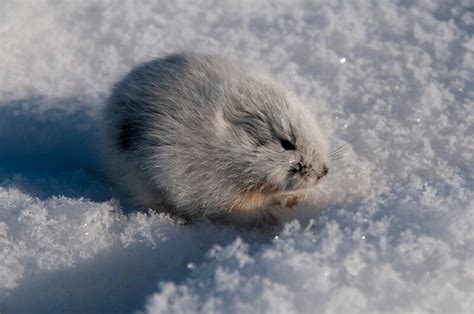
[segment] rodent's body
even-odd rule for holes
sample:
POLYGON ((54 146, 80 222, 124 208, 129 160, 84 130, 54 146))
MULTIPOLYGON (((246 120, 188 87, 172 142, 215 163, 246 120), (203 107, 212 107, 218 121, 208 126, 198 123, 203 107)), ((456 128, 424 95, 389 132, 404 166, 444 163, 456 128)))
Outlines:
POLYGON ((110 178, 141 207, 162 211, 167 211, 178 216, 191 217, 206 216, 212 218, 221 217, 225 220, 247 222, 271 221, 275 210, 297 206, 300 190, 312 186, 326 174, 329 160, 327 144, 315 122, 294 97, 290 95, 269 78, 245 69, 219 56, 195 54, 175 54, 137 66, 120 82, 114 86, 104 111, 105 129, 104 163, 110 178))

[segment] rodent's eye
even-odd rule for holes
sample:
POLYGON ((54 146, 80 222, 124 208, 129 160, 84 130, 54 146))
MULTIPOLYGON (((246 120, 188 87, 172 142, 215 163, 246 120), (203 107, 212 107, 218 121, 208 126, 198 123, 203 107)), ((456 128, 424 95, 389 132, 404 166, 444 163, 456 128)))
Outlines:
POLYGON ((282 147, 286 150, 293 150, 297 149, 295 147, 290 141, 283 139, 280 138, 280 142, 282 147))

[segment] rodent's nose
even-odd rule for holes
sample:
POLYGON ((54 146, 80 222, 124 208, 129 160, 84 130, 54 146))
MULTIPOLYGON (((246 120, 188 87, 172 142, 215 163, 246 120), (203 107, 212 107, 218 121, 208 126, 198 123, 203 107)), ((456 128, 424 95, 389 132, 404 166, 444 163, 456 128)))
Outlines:
POLYGON ((297 167, 297 171, 302 175, 306 175, 309 171, 308 167, 306 165, 303 161, 299 161, 296 167, 297 167))
POLYGON ((320 175, 319 174, 317 178, 320 179, 327 175, 328 173, 328 168, 325 164, 322 169, 322 171, 320 175))

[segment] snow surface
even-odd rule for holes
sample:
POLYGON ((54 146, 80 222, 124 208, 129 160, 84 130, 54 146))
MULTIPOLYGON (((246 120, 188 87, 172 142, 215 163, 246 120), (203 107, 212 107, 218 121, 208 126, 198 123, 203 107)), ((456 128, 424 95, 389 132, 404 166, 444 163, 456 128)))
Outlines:
POLYGON ((471 0, 449 1, 333 1, 329 3, 254 1, 74 1, 1 1, 0 15, 0 312, 124 312, 143 311, 153 313, 194 312, 340 313, 349 312, 470 312, 474 307, 474 4, 471 0), (97 116, 111 84, 137 63, 178 49, 218 52, 268 70, 303 99, 318 118, 334 146, 356 139, 346 152, 346 158, 335 165, 314 196, 316 206, 297 210, 281 231, 247 230, 204 223, 182 226, 162 215, 124 214, 117 195, 101 175, 97 160, 97 116))

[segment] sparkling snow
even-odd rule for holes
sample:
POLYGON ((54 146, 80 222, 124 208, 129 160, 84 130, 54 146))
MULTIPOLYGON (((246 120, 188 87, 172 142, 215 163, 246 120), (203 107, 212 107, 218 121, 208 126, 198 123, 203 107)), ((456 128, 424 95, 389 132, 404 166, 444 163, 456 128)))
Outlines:
POLYGON ((447 1, 327 1, 314 3, 301 1, 123 1, 107 0, 87 1, 1 1, 0 11, 0 312, 128 312, 171 313, 176 312, 275 313, 450 312, 470 312, 474 307, 474 6, 471 0, 447 1), (317 117, 335 147, 350 141, 344 159, 335 164, 314 196, 315 206, 298 209, 279 232, 245 230, 205 223, 183 226, 160 214, 125 214, 118 195, 102 176, 97 160, 98 114, 111 84, 138 62, 179 50, 218 52, 269 71, 288 88, 294 90, 317 117))

